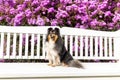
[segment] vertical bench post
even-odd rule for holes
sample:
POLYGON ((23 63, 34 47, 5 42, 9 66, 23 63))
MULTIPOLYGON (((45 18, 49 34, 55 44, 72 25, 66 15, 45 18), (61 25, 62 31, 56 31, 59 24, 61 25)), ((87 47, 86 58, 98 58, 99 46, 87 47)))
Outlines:
POLYGON ((118 31, 117 31, 115 35, 117 36, 114 38, 114 52, 115 58, 119 60, 119 64, 120 62, 120 30, 118 31))

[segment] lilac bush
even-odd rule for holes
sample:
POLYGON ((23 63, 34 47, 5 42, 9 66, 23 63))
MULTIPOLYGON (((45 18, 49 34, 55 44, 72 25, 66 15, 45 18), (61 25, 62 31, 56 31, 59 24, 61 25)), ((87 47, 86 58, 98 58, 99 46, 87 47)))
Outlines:
POLYGON ((87 29, 104 30, 116 30, 120 29, 120 0, 0 0, 0 25, 5 25, 18 26, 22 25, 23 26, 45 26, 63 26, 79 28, 87 29))

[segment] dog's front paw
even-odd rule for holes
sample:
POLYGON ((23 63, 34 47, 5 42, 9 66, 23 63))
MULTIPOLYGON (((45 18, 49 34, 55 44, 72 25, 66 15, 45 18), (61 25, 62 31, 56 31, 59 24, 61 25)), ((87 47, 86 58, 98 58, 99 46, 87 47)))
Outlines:
POLYGON ((53 65, 49 63, 48 66, 52 66, 53 65))
POLYGON ((57 65, 53 64, 50 66, 54 67, 57 65))

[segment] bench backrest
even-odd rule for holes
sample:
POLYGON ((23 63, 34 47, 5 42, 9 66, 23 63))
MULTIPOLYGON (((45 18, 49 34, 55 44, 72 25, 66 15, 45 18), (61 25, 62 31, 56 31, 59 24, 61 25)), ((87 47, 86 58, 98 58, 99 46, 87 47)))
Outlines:
MULTIPOLYGON (((89 30, 72 28, 62 27, 64 28, 60 28, 61 36, 63 37, 64 43, 66 47, 72 56, 76 59, 89 59, 87 60, 94 59, 99 59, 103 60, 110 59, 116 59, 116 60, 120 58, 120 31, 113 32, 101 31, 89 30)), ((45 57, 46 55, 44 46, 45 42, 46 35, 48 27, 45 26, 41 27, 21 27, 11 27, 1 26, 0 29, 0 40, 1 46, 0 59, 45 59, 45 57)))

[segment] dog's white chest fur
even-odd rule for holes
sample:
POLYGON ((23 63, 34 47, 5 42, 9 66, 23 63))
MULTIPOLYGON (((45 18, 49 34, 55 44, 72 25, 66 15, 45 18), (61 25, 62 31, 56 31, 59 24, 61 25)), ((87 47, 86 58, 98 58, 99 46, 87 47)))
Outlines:
POLYGON ((50 42, 46 42, 46 44, 45 48, 47 52, 47 54, 54 55, 52 56, 57 56, 58 54, 56 50, 53 48, 55 48, 55 44, 54 41, 50 40, 48 41, 50 42))

